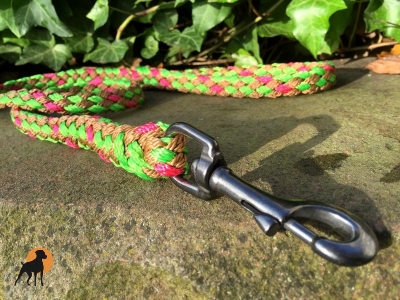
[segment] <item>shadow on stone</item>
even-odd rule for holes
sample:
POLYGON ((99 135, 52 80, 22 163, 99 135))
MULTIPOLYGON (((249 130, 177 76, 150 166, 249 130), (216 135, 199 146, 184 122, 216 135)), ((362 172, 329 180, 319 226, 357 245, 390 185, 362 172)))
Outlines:
POLYGON ((316 176, 324 175, 326 170, 334 170, 340 168, 342 164, 342 161, 348 158, 348 155, 343 153, 335 153, 333 154, 321 155, 314 157, 310 157, 299 160, 295 165, 295 168, 307 175, 316 176))
MULTIPOLYGON (((306 141, 301 143, 295 141, 260 161, 259 167, 246 174, 243 179, 251 182, 258 180, 268 183, 271 187, 271 193, 281 198, 305 198, 311 200, 326 202, 343 208, 359 216, 371 226, 377 236, 381 249, 390 246, 392 242, 391 233, 382 220, 381 215, 373 200, 366 194, 353 186, 337 183, 325 170, 337 170, 348 156, 342 153, 337 153, 312 157, 312 148, 323 142, 339 129, 339 124, 331 117, 327 115, 320 115, 300 119, 293 117, 283 117, 265 121, 263 125, 256 121, 245 124, 251 133, 251 126, 258 126, 257 133, 263 132, 260 127, 267 128, 262 138, 260 136, 245 138, 248 143, 246 149, 254 152, 261 147, 275 139, 280 138, 302 124, 309 124, 315 127, 318 133, 306 141)), ((240 159, 247 152, 241 151, 241 155, 234 158, 235 161, 240 159)), ((228 164, 233 162, 229 160, 228 164)))
POLYGON ((337 72, 337 82, 335 86, 335 89, 345 86, 361 78, 370 72, 366 69, 360 68, 340 68, 336 70, 337 72))

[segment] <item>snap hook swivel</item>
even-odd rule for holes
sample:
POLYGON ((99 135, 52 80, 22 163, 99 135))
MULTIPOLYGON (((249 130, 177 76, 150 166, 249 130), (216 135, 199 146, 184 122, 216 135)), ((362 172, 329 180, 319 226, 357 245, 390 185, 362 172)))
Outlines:
POLYGON ((185 135, 202 145, 201 155, 192 163, 191 168, 194 180, 189 182, 183 175, 172 177, 171 179, 175 185, 201 199, 210 200, 225 195, 252 213, 255 220, 266 235, 272 236, 282 229, 286 229, 309 245, 315 253, 335 264, 346 266, 358 266, 370 262, 375 256, 378 250, 378 243, 375 235, 369 226, 358 217, 340 208, 322 202, 298 200, 288 200, 279 198, 269 194, 247 183, 233 174, 227 166, 223 156, 219 149, 218 143, 211 137, 186 123, 176 123, 167 128, 166 135, 181 134, 185 135), (297 219, 311 219, 327 225, 342 237, 344 241, 336 241, 320 236, 300 223, 297 219))

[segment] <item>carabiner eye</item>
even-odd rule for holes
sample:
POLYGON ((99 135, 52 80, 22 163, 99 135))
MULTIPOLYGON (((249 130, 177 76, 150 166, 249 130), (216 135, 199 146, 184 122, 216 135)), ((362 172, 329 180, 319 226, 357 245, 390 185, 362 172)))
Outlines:
POLYGON ((282 226, 312 247, 314 252, 328 260, 337 264, 347 266, 357 266, 365 264, 372 260, 375 256, 379 248, 377 239, 371 229, 361 220, 356 216, 335 207, 320 203, 306 203, 296 206, 295 211, 291 213, 291 217, 282 226), (296 218, 304 218, 317 221, 329 226, 331 229, 342 237, 344 241, 336 241, 319 236, 296 220, 296 218))

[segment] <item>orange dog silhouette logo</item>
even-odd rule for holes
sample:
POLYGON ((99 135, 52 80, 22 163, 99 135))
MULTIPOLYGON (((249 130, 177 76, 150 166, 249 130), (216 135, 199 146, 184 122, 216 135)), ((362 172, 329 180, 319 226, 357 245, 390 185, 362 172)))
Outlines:
POLYGON ((14 285, 16 285, 19 280, 24 273, 27 273, 28 277, 27 282, 28 286, 33 272, 34 278, 34 284, 36 287, 36 282, 37 274, 40 273, 40 282, 43 287, 43 274, 48 272, 51 268, 53 264, 53 258, 51 253, 48 249, 44 248, 34 248, 28 252, 25 263, 21 262, 22 266, 19 273, 14 285))

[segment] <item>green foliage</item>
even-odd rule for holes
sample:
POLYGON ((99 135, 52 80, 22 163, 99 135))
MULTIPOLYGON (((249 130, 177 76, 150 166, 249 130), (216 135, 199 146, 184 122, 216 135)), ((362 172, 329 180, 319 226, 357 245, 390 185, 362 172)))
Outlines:
POLYGON ((94 23, 94 29, 96 29, 102 26, 106 23, 108 18, 109 12, 108 0, 97 0, 90 12, 87 14, 87 18, 91 19, 94 23))
POLYGON ((111 63, 115 63, 121 61, 129 47, 124 41, 120 40, 116 40, 111 43, 105 39, 101 38, 97 38, 97 47, 92 51, 84 55, 84 62, 89 60, 93 62, 102 64, 111 63))
MULTIPOLYGON (((335 13, 346 8, 344 1, 312 0, 293 0, 288 6, 286 10, 288 17, 292 20, 293 32, 294 37, 302 44, 306 46, 314 56, 320 52, 329 53, 332 51, 331 46, 325 39, 326 34, 331 26, 329 20, 333 15, 335 13)), ((332 26, 336 26, 333 23, 332 26)))
POLYGON ((147 0, 0 0, 0 58, 19 65, 28 63, 43 64, 54 70, 59 70, 69 64, 95 63, 102 64, 123 62, 130 65, 135 58, 141 57, 148 64, 176 65, 222 59, 235 61, 238 65, 265 63, 277 48, 267 44, 279 37, 289 43, 292 52, 302 49, 316 58, 322 53, 331 54, 338 49, 342 38, 346 35, 348 45, 352 44, 358 21, 364 19, 367 31, 380 30, 384 35, 400 42, 400 5, 398 0, 224 0, 177 0, 171 1, 147 0))
POLYGON ((376 0, 370 1, 365 13, 365 21, 367 25, 368 30, 380 30, 386 35, 395 39, 400 43, 400 2, 397 0, 376 0))

